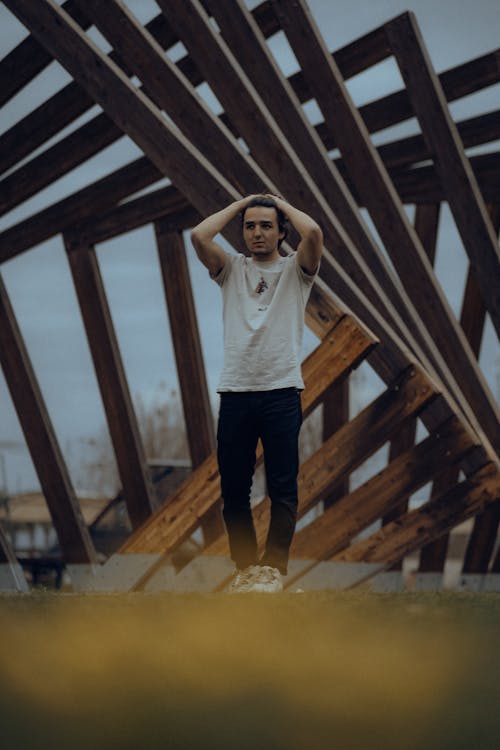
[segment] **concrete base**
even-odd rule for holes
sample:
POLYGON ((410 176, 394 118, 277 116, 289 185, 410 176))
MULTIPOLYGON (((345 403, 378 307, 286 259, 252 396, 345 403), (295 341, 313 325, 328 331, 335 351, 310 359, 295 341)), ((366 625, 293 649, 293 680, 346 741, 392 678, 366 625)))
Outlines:
MULTIPOLYGON (((345 590, 358 585, 378 573, 381 568, 379 564, 361 563, 325 562, 321 562, 316 564, 295 582, 294 586, 304 591, 337 590, 345 590)), ((305 567, 308 567, 307 561, 304 562, 305 567)), ((309 565, 314 563, 310 560, 309 565)))
POLYGON ((419 592, 432 592, 441 591, 443 584, 443 576, 441 573, 427 572, 420 572, 415 574, 413 581, 413 590, 419 592))
POLYGON ((479 592, 500 592, 500 574, 488 573, 490 574, 462 574, 459 581, 458 590, 462 591, 479 592))
POLYGON ((174 567, 170 564, 160 567, 145 585, 144 591, 149 592, 167 591, 176 592, 212 592, 233 575, 235 565, 227 558, 207 556, 198 556, 177 573, 174 567))
POLYGON ((489 573, 484 578, 483 592, 500 592, 500 573, 489 573))
POLYGON ((0 592, 6 592, 29 593, 30 590, 21 566, 18 562, 13 563, 0 563, 0 592))
POLYGON ((367 583, 370 590, 379 593, 390 593, 401 592, 404 588, 404 581, 402 571, 381 571, 372 577, 367 583))
POLYGON ((67 568, 74 590, 81 592, 87 591, 92 592, 130 592, 141 579, 160 559, 162 555, 144 554, 115 554, 103 565, 83 565, 68 564, 67 568))

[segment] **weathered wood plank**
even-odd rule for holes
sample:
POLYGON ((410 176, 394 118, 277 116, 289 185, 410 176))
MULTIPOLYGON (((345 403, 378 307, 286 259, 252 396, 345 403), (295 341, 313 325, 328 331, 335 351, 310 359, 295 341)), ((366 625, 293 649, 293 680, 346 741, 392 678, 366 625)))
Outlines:
POLYGON ((176 66, 164 54, 162 48, 155 40, 136 20, 126 7, 112 0, 104 4, 96 0, 85 0, 86 10, 99 29, 112 44, 118 61, 126 61, 126 67, 140 79, 149 98, 173 120, 192 144, 203 150, 203 155, 225 175, 240 193, 245 194, 251 184, 256 192, 265 190, 269 182, 267 177, 248 156, 234 137, 223 125, 193 87, 188 85, 176 66))
POLYGON ((329 509, 323 514, 297 533, 292 543, 291 556, 301 558, 311 558, 319 560, 329 559, 346 547, 355 536, 400 502, 400 498, 415 491, 429 481, 447 465, 459 462, 461 456, 474 448, 468 433, 462 428, 458 419, 451 417, 440 429, 396 459, 387 467, 329 509))
POLYGON ((8 387, 42 488, 65 561, 71 563, 96 563, 97 556, 80 508, 49 416, 3 282, 0 277, 0 360, 8 387))
MULTIPOLYGON (((127 540, 121 549, 121 553, 153 552, 166 554, 173 550, 196 529, 202 517, 220 500, 220 481, 218 473, 216 455, 212 454, 192 475, 190 479, 182 485, 166 506, 160 508, 144 526, 127 540)), ((343 377, 373 346, 373 339, 367 336, 360 337, 357 343, 352 329, 353 321, 348 316, 341 318, 313 353, 303 362, 303 373, 305 388, 302 397, 302 406, 305 417, 315 407, 322 397, 324 391, 335 379, 343 377), (345 347, 346 339, 353 343, 352 349, 346 351, 345 347)))
MULTIPOLYGON (((474 270, 470 266, 461 310, 460 323, 476 357, 479 358, 480 348, 485 319, 485 308, 475 276, 474 270)), ((448 545, 448 533, 423 548, 420 555, 419 570, 423 572, 430 571, 443 571, 445 563, 448 545)), ((490 519, 488 512, 483 519, 481 516, 475 519, 474 533, 469 540, 467 551, 469 559, 475 559, 478 554, 476 549, 477 545, 482 545, 485 535, 482 526, 490 527, 490 519)), ((431 499, 438 497, 453 486, 458 481, 459 473, 457 469, 450 469, 438 478, 432 488, 431 499)), ((490 206, 490 213, 495 231, 497 235, 500 227, 500 208, 490 206)), ((482 557, 489 558, 492 553, 492 545, 488 550, 483 548, 480 553, 482 557)), ((489 537, 487 530, 486 539, 491 546, 494 542, 494 538, 489 537)))
POLYGON ((201 221, 201 215, 197 212, 174 186, 170 185, 134 199, 130 200, 103 213, 94 214, 90 219, 79 223, 79 228, 86 240, 91 244, 96 244, 124 234, 130 231, 161 219, 163 225, 173 232, 186 230, 194 226, 201 221))
MULTIPOLYGON (((498 83, 500 79, 500 48, 480 57, 462 64, 439 74, 439 79, 447 100, 451 102, 498 83)), ((374 133, 408 119, 412 118, 414 114, 406 88, 398 91, 374 101, 360 107, 359 112, 369 133, 374 133)), ((310 92, 307 98, 312 98, 310 92)))
POLYGON ((500 494, 499 492, 498 501, 487 508, 475 519, 474 526, 467 547, 464 559, 463 568, 463 573, 487 573, 489 568, 490 560, 493 553, 497 537, 500 519, 500 494))
POLYGON ((129 391, 107 300, 94 249, 82 243, 80 236, 68 234, 64 237, 69 262, 102 398, 131 525, 136 528, 148 518, 156 505, 154 492, 129 391))
MULTIPOLYGON (((405 170, 390 171, 390 176, 401 201, 406 204, 411 203, 416 204, 441 202, 446 199, 445 193, 435 170, 434 166, 423 166, 405 170)), ((500 191, 498 180, 500 157, 498 153, 476 155, 470 158, 470 163, 479 185, 482 194, 487 202, 496 203, 500 202, 500 191)), ((364 205, 364 201, 356 194, 359 205, 364 205)))
MULTIPOLYGON (((46 67, 52 62, 53 58, 38 42, 31 34, 18 45, 4 58, 0 62, 0 79, 2 83, 0 91, 0 108, 46 67)), ((85 15, 81 10, 79 3, 75 0, 68 0, 63 5, 64 10, 84 28, 88 28, 89 24, 85 15)))
POLYGON ((160 112, 128 79, 125 74, 94 45, 64 11, 51 2, 20 0, 7 0, 7 5, 15 14, 84 87, 112 118, 118 126, 132 138, 163 174, 168 175, 191 202, 196 205, 203 201, 204 210, 215 210, 229 200, 239 197, 237 191, 194 149, 186 138, 163 118, 160 112), (201 196, 199 188, 195 188, 191 175, 197 172, 203 174, 206 188, 201 196))
POLYGON ((75 168, 104 148, 123 136, 123 132, 104 115, 99 115, 83 126, 14 171, 0 181, 0 215, 5 214, 22 202, 28 199, 66 173, 75 168))
MULTIPOLYGON (((350 384, 348 379, 344 379, 334 385, 326 391, 323 401, 323 409, 322 442, 325 443, 334 434, 349 421, 350 391, 350 384)), ((349 476, 345 476, 332 491, 329 495, 323 502, 323 507, 326 508, 332 505, 339 499, 349 492, 349 476)))
MULTIPOLYGON (((378 146, 377 150, 384 163, 389 170, 400 169, 433 157, 422 135, 416 135, 378 146)), ((500 139, 500 110, 498 110, 456 122, 456 127, 465 148, 470 148, 500 139)), ((324 126, 317 126, 321 135, 325 129, 324 126)), ((324 145, 329 148, 329 142, 324 145)), ((337 162, 340 168, 341 160, 337 162)))
POLYGON ((359 562, 377 562, 392 565, 432 541, 440 537, 455 526, 487 508, 500 496, 500 475, 496 465, 489 463, 444 494, 411 511, 401 518, 388 525, 361 541, 356 543, 331 559, 338 561, 359 562))
POLYGON ((483 298, 497 332, 500 336, 500 296, 497 291, 500 284, 500 255, 496 238, 486 208, 469 162, 465 156, 460 138, 447 107, 446 100, 424 44, 414 13, 406 13, 386 25, 387 37, 403 77, 413 108, 421 127, 423 136, 431 152, 460 235, 482 291, 483 298))
MULTIPOLYGON (((208 392, 204 362, 184 243, 181 235, 177 232, 172 232, 167 222, 157 221, 155 225, 156 239, 174 349, 188 443, 192 466, 196 469, 215 449, 216 444, 212 408, 208 392)), ((210 541, 223 533, 223 525, 219 507, 215 507, 209 518, 202 522, 205 541, 210 541)))
POLYGON ((298 0, 291 6, 280 0, 273 0, 285 32, 327 122, 344 154, 349 154, 347 166, 359 194, 363 197, 402 282, 428 331, 432 331, 435 346, 428 348, 433 364, 459 403, 473 421, 478 421, 488 438, 496 448, 500 450, 500 412, 449 304, 435 277, 430 263, 396 193, 387 173, 351 100, 338 70, 329 56, 320 33, 303 1, 298 0))

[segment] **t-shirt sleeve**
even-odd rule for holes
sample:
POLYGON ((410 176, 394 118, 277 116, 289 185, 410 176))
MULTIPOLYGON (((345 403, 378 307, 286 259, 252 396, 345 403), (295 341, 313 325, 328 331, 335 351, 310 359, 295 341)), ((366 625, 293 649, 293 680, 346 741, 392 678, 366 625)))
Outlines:
POLYGON ((318 264, 318 268, 314 274, 309 274, 302 268, 298 262, 296 253, 294 256, 294 261, 297 273, 300 281, 307 287, 312 287, 319 273, 320 263, 318 264))
POLYGON ((234 256, 226 252, 225 251, 225 256, 226 260, 224 265, 216 275, 210 274, 210 278, 212 278, 221 288, 225 281, 228 277, 230 273, 234 257, 234 256))

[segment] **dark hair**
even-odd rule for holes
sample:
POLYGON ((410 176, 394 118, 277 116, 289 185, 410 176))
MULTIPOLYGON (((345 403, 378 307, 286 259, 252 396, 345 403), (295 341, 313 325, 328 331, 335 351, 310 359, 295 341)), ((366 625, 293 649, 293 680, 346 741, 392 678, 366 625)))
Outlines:
POLYGON ((241 224, 243 228, 245 214, 247 209, 252 207, 259 206, 273 208, 276 210, 278 223, 279 232, 285 235, 278 241, 278 247, 280 247, 282 242, 285 240, 288 234, 288 230, 287 219, 283 211, 279 209, 276 203, 272 198, 265 195, 258 195, 251 200, 245 207, 241 213, 241 224))

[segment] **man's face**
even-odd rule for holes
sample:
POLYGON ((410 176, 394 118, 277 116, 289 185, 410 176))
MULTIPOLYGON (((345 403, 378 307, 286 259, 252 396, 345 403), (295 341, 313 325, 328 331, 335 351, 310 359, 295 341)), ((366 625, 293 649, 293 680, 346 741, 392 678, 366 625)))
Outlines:
POLYGON ((243 227, 243 235, 246 246, 252 256, 257 260, 273 260, 279 258, 278 243, 285 233, 279 231, 277 212, 273 207, 257 206, 253 206, 246 209, 244 216, 243 227))

